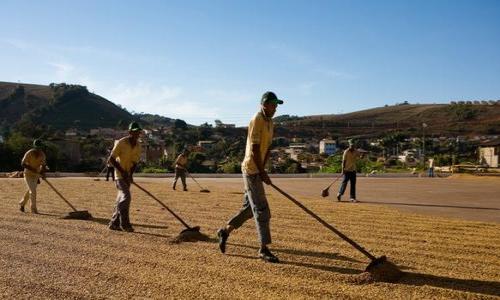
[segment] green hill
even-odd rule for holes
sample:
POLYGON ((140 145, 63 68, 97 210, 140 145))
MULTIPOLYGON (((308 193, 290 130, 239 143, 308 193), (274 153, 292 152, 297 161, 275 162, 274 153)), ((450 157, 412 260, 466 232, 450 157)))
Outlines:
POLYGON ((494 101, 488 102, 481 102, 445 104, 403 104, 369 109, 345 114, 333 115, 321 115, 300 117, 294 116, 278 116, 276 121, 282 129, 283 134, 295 136, 313 135, 318 136, 332 135, 337 136, 376 136, 389 131, 401 131, 416 135, 421 134, 424 129, 426 134, 443 135, 469 135, 500 134, 500 104, 494 101))
POLYGON ((88 129, 98 127, 115 127, 120 123, 126 123, 132 120, 133 116, 127 111, 102 97, 89 92, 86 87, 77 85, 57 84, 52 84, 48 86, 19 83, 0 82, 0 123, 14 125, 28 121, 37 124, 42 124, 59 129, 75 128, 80 129, 88 129))

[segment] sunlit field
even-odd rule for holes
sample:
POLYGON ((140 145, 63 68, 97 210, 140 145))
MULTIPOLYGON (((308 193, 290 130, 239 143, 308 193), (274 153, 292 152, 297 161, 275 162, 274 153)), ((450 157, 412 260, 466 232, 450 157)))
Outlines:
POLYGON ((131 220, 136 231, 132 233, 111 231, 106 227, 114 206, 116 190, 112 183, 85 178, 49 179, 78 209, 90 211, 94 218, 90 221, 60 219, 71 209, 44 183, 38 186, 38 215, 20 212, 17 204, 25 188, 23 179, 0 179, 0 298, 177 298, 294 298, 376 298, 380 299, 409 298, 494 298, 500 296, 500 224, 493 216, 483 222, 460 216, 484 211, 494 215, 500 213, 499 209, 489 204, 479 205, 474 199, 499 195, 499 180, 473 181, 462 179, 436 179, 431 182, 406 179, 373 179, 359 180, 359 203, 337 202, 334 197, 320 198, 321 189, 329 183, 329 179, 275 179, 276 183, 328 222, 364 247, 375 256, 385 255, 406 273, 398 283, 360 283, 354 280, 370 262, 365 256, 325 228, 277 192, 267 188, 272 215, 271 226, 273 241, 271 248, 282 262, 278 264, 265 263, 257 258, 258 244, 253 219, 230 235, 226 255, 219 252, 215 233, 240 207, 243 194, 241 179, 199 179, 200 183, 212 192, 204 193, 190 180, 188 192, 170 190, 170 179, 135 179, 139 184, 154 194, 191 225, 201 226, 201 232, 211 237, 209 241, 190 242, 175 244, 170 242, 184 227, 164 209, 140 190, 132 186, 131 220), (409 205, 385 205, 391 200, 399 203, 408 198, 412 204, 428 203, 430 197, 441 203, 454 203, 463 193, 472 195, 469 206, 481 206, 482 210, 466 208, 463 204, 420 207, 438 212, 411 210, 409 205), (462 211, 455 216, 445 216, 446 209, 462 211))

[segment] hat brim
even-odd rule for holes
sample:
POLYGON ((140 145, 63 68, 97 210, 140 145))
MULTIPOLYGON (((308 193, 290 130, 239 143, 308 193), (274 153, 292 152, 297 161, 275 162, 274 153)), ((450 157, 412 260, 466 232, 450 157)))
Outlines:
POLYGON ((268 100, 263 103, 273 103, 278 104, 280 105, 284 103, 284 101, 279 99, 275 99, 271 100, 268 100))
POLYGON ((142 128, 132 128, 134 129, 130 129, 128 130, 134 132, 141 131, 142 131, 142 128))

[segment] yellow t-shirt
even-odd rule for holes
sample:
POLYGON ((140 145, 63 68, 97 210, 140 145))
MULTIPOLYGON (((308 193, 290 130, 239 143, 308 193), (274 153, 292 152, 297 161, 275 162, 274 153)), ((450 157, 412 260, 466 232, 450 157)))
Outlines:
POLYGON ((345 162, 344 166, 344 171, 356 171, 356 162, 360 156, 360 154, 357 150, 349 151, 349 149, 348 149, 344 151, 343 158, 343 162, 345 162))
POLYGON ((252 157, 252 144, 259 144, 260 146, 261 161, 264 162, 265 156, 271 145, 273 136, 273 123, 272 119, 266 118, 261 111, 256 114, 252 119, 248 127, 248 132, 246 146, 245 155, 244 159, 242 163, 242 172, 246 174, 251 175, 259 173, 259 171, 252 157))
POLYGON ((187 157, 181 154, 177 157, 175 164, 176 162, 176 168, 185 169, 187 166, 187 157))
MULTIPOLYGON (((120 165, 124 171, 130 173, 132 166, 138 162, 140 158, 141 154, 141 146, 138 140, 134 148, 129 141, 129 137, 125 137, 117 141, 112 151, 111 155, 120 165)), ((115 169, 115 174, 117 178, 122 179, 122 176, 118 169, 115 169)))
MULTIPOLYGON (((43 151, 34 149, 30 149, 30 150, 26 152, 22 160, 21 164, 25 164, 35 169, 39 172, 41 171, 42 166, 46 164, 46 157, 43 151)), ((34 176, 39 175, 38 174, 26 168, 24 170, 24 174, 27 175, 32 175, 34 176)))

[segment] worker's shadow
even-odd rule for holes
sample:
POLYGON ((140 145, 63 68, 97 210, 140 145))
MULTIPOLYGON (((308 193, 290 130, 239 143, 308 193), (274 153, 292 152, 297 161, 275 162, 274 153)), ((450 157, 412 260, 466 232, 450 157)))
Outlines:
MULTIPOLYGON (((310 263, 302 261, 293 261, 280 259, 280 264, 295 266, 299 267, 303 267, 325 271, 333 272, 343 274, 357 274, 362 272, 356 269, 342 267, 331 265, 323 265, 310 263)), ((276 253, 279 258, 279 253, 284 253, 297 256, 304 256, 320 258, 324 258, 352 262, 359 262, 357 260, 334 253, 316 252, 291 249, 276 248, 272 251, 276 253)), ((253 256, 238 254, 225 253, 226 255, 231 256, 244 258, 253 260, 258 259, 257 255, 253 256)), ((257 247, 247 245, 232 243, 228 243, 228 245, 252 249, 254 249, 256 254, 259 248, 257 247)))
MULTIPOLYGON (((163 238, 172 239, 174 238, 174 236, 155 233, 139 231, 135 231, 134 234, 137 234, 150 236, 163 238)), ((170 227, 162 225, 142 224, 132 223, 133 227, 151 228, 154 229, 166 229, 170 227)), ((104 225, 109 225, 110 219, 105 218, 101 218, 95 217, 97 218, 92 218, 91 221, 104 225)), ((216 243, 218 240, 203 234, 199 237, 203 237, 203 239, 198 241, 213 243, 216 243)), ((194 242, 194 239, 193 241, 190 242, 194 242)))
POLYGON ((416 286, 430 286, 440 288, 487 295, 500 296, 500 282, 494 281, 484 281, 472 279, 460 279, 448 277, 417 273, 409 272, 405 272, 405 273, 398 283, 401 284, 416 286))
MULTIPOLYGON (((404 271, 402 278, 395 284, 401 284, 415 286, 427 286, 472 293, 476 293, 485 295, 500 296, 500 282, 492 281, 484 281, 472 279, 460 279, 448 277, 404 271)), ((334 266, 321 265, 300 261, 295 261, 281 260, 280 264, 289 265, 314 269, 342 274, 355 275, 362 273, 363 270, 334 266)), ((285 253, 318 257, 323 257, 323 253, 305 252, 296 250, 280 249, 273 249, 277 253, 285 253)), ((258 259, 257 255, 253 256, 227 253, 228 256, 239 257, 254 260, 258 259)), ((338 259, 348 261, 359 262, 350 258, 339 256, 335 254, 329 254, 332 259, 338 259)), ((230 245, 253 249, 257 252, 258 248, 250 246, 238 244, 227 244, 230 245)), ((408 269, 402 266, 398 265, 401 270, 408 269)))
MULTIPOLYGON (((143 224, 132 223, 134 227, 139 227, 155 229, 167 229, 168 227, 169 226, 161 225, 143 224)), ((109 225, 111 219, 94 217, 94 218, 91 219, 91 221, 104 225, 109 225)))
MULTIPOLYGON (((283 253, 298 256, 305 256, 319 258, 323 258, 337 260, 346 261, 356 263, 362 263, 362 262, 352 258, 341 255, 337 253, 318 252, 298 250, 296 249, 289 249, 277 248, 272 251, 279 253, 283 253)), ((226 243, 229 245, 246 248, 253 249, 257 252, 259 248, 258 247, 241 244, 233 243, 226 243)))
MULTIPOLYGON (((343 274, 349 274, 351 275, 361 273, 361 271, 356 269, 346 268, 335 266, 331 266, 307 263, 294 261, 280 260, 279 264, 290 265, 294 266, 303 267, 325 271, 333 272, 343 274)), ((246 259, 256 260, 259 259, 257 256, 253 256, 237 254, 231 254, 226 253, 227 256, 238 257, 246 259)), ((279 252, 278 250, 274 250, 275 252, 279 252)))

